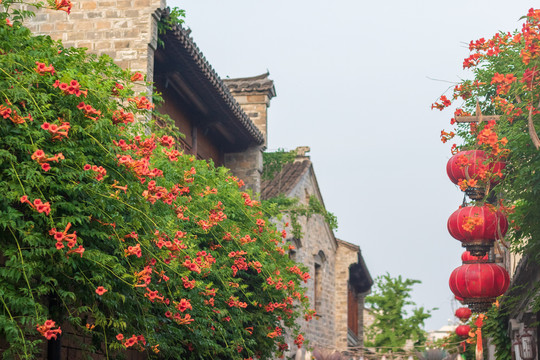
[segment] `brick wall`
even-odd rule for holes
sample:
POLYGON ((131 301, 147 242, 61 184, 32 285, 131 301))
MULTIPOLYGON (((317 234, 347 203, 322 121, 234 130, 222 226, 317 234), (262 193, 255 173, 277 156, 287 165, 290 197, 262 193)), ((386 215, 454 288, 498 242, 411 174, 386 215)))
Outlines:
POLYGON ((246 187, 252 189, 254 193, 259 194, 261 191, 261 176, 263 169, 262 147, 258 146, 246 149, 242 152, 225 154, 224 159, 224 165, 228 168, 232 170, 233 174, 244 181, 246 185, 246 187))
POLYGON ((267 109, 271 100, 267 94, 243 94, 233 93, 236 100, 240 105, 244 111, 249 117, 257 127, 264 135, 265 139, 265 146, 267 143, 267 109))
POLYGON ((96 55, 108 54, 120 67, 148 74, 148 80, 152 82, 153 64, 153 54, 157 45, 157 17, 155 13, 157 9, 165 7, 165 0, 100 0, 94 1, 84 0, 74 2, 70 15, 62 11, 42 9, 36 11, 36 16, 28 21, 27 26, 34 32, 38 34, 49 34, 53 39, 61 40, 65 46, 84 47, 96 55))
MULTIPOLYGON (((336 315, 335 296, 335 281, 336 253, 337 245, 333 234, 321 215, 314 215, 307 219, 303 217, 299 218, 304 237, 300 239, 301 247, 297 248, 295 257, 297 262, 303 263, 309 270, 311 277, 307 284, 307 295, 311 302, 311 308, 315 307, 314 301, 315 295, 315 265, 320 266, 320 277, 321 289, 317 311, 320 316, 308 322, 300 320, 301 329, 305 334, 305 338, 310 341, 310 346, 333 349, 335 342, 335 336, 334 331, 336 315)), ((312 171, 308 171, 287 196, 299 198, 302 203, 307 203, 309 196, 318 194, 318 188, 312 171)), ((296 346, 291 344, 294 353, 296 346)))

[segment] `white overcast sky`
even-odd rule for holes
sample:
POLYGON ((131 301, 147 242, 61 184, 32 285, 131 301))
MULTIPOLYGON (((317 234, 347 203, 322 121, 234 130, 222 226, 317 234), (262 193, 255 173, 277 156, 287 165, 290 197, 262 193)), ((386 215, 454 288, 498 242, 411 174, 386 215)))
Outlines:
POLYGON ((454 318, 455 302, 448 286, 449 275, 460 263, 461 245, 447 233, 446 220, 462 201, 461 192, 446 178, 445 165, 450 156, 449 145, 440 143, 439 136, 441 129, 448 129, 452 111, 430 110, 430 105, 456 81, 471 74, 462 70, 462 61, 468 54, 468 41, 493 36, 498 30, 511 31, 522 27, 520 19, 536 2, 521 0, 394 1, 312 0, 168 0, 168 6, 186 9, 186 26, 192 29, 192 37, 221 78, 253 76, 269 71, 277 92, 268 112, 269 150, 281 148, 290 150, 302 145, 311 146, 310 153, 326 207, 338 217, 339 228, 336 234, 339 238, 359 245, 372 277, 388 272, 392 275, 421 280, 422 284, 414 286, 413 300, 417 305, 439 309, 426 324, 426 330, 438 329, 454 318))

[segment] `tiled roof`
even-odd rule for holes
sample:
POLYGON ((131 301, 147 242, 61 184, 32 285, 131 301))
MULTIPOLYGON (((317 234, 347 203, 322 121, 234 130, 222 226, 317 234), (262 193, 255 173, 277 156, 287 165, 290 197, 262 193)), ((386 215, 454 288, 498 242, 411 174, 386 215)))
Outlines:
POLYGON ((263 180, 262 185, 261 198, 264 200, 283 194, 288 195, 293 188, 297 185, 303 175, 308 171, 312 164, 310 160, 306 159, 301 161, 297 161, 285 164, 280 172, 274 176, 274 178, 270 180, 263 180))
POLYGON ((259 93, 267 94, 269 98, 275 97, 276 93, 273 80, 268 78, 269 72, 257 76, 240 78, 227 79, 223 79, 223 82, 228 86, 229 90, 233 93, 240 93, 244 92, 259 93))
MULTIPOLYGON (((261 132, 250 119, 231 94, 228 88, 221 79, 206 59, 193 40, 189 35, 191 31, 183 28, 180 24, 176 24, 164 34, 160 35, 165 43, 165 50, 172 50, 167 47, 174 47, 173 54, 176 56, 182 56, 184 60, 189 62, 189 69, 185 69, 187 76, 195 76, 200 82, 200 87, 205 88, 208 92, 215 93, 214 98, 218 106, 225 109, 227 113, 245 129, 254 139, 257 144, 264 144, 264 137, 261 132)), ((162 13, 162 17, 168 17, 168 9, 162 13)))

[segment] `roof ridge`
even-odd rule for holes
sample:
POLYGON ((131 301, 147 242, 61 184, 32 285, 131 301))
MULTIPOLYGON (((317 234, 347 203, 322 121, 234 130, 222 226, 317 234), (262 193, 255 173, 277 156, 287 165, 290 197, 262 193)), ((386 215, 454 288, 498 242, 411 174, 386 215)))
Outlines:
POLYGON ((268 70, 267 72, 262 74, 248 77, 230 78, 226 78, 221 80, 225 82, 240 81, 244 81, 261 80, 268 79, 269 74, 270 74, 268 70))

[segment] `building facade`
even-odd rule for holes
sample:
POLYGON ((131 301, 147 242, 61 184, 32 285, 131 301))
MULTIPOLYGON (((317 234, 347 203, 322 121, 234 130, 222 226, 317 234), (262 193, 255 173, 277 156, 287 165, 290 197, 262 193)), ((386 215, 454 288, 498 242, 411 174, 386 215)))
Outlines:
MULTIPOLYGON (((295 238, 291 235, 286 239, 296 248, 290 252, 290 257, 305 265, 310 270, 311 280, 307 284, 307 294, 318 316, 308 322, 301 320, 300 325, 311 347, 319 352, 328 354, 338 352, 347 359, 356 359, 362 357, 363 341, 364 297, 369 291, 373 283, 358 246, 336 238, 332 230, 321 214, 315 214, 309 217, 301 216, 298 220, 302 229, 302 238, 295 238)), ((298 199, 301 204, 307 205, 312 197, 324 205, 311 160, 306 154, 309 148, 299 147, 294 161, 286 164, 271 180, 263 181, 261 197, 267 199, 280 195, 298 199)), ((290 344, 291 351, 289 355, 296 359, 311 359, 312 352, 302 349, 298 349, 290 344)))
MULTIPOLYGON (((252 77, 221 80, 190 36, 190 31, 178 24, 161 31, 159 25, 170 16, 163 0, 82 0, 74 3, 70 16, 63 12, 41 9, 28 25, 33 32, 48 35, 63 42, 65 46, 83 47, 98 55, 108 54, 120 67, 143 73, 162 95, 164 102, 158 110, 172 118, 179 129, 186 136, 180 141, 184 152, 229 168, 237 176, 256 194, 260 193, 263 199, 281 194, 299 199, 305 204, 312 195, 323 204, 323 198, 320 192, 311 161, 302 148, 293 164, 288 164, 274 181, 262 183, 263 160, 262 154, 267 144, 267 110, 276 92, 268 73, 252 77)), ((363 299, 373 283, 358 246, 338 239, 320 214, 300 219, 304 236, 300 239, 288 238, 297 249, 289 255, 310 268, 312 280, 308 282, 307 292, 318 315, 313 321, 300 324, 311 346, 320 350, 337 351, 355 359, 363 345, 363 299)), ((80 355, 81 345, 90 339, 66 336, 63 344, 62 359, 70 359, 80 355)), ((310 352, 303 348, 288 355, 298 358, 310 359, 310 352)), ((141 355, 129 353, 129 357, 134 360, 141 355)), ((142 87, 138 90, 151 94, 151 90, 142 87)), ((291 349, 297 349, 291 342, 291 349)))

